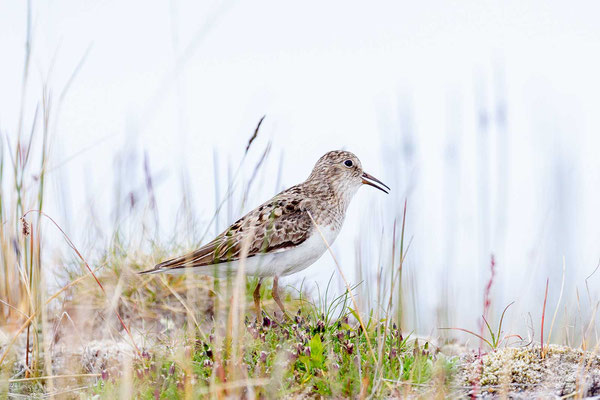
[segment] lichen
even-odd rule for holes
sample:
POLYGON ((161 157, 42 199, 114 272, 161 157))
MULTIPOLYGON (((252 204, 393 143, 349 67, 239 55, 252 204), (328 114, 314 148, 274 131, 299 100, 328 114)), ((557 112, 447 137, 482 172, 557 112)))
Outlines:
POLYGON ((458 384, 465 387, 477 387, 484 391, 492 392, 497 391, 512 391, 563 395, 580 392, 586 395, 595 395, 600 393, 600 358, 595 352, 585 352, 580 349, 569 348, 565 346, 553 345, 546 347, 546 353, 542 359, 540 345, 531 345, 524 347, 508 347, 484 354, 480 357, 474 353, 462 356, 459 365, 458 384))

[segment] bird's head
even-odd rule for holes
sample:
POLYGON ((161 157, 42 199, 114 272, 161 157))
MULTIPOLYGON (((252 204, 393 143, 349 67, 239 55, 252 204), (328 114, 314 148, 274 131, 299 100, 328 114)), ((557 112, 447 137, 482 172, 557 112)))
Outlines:
POLYGON ((372 186, 386 193, 391 189, 378 179, 363 171, 361 163, 357 156, 352 153, 347 151, 338 150, 328 152, 319 159, 314 167, 309 180, 316 182, 323 182, 333 189, 338 196, 349 199, 355 194, 359 187, 365 184, 372 186))

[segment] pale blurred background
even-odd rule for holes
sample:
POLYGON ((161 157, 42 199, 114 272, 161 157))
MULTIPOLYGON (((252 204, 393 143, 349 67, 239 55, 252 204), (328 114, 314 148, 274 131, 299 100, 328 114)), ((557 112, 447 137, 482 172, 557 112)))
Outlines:
MULTIPOLYGON (((552 313, 558 300, 564 257, 566 269, 562 316, 575 311, 577 294, 587 298, 585 283, 600 259, 600 3, 596 2, 382 2, 174 1, 34 1, 31 5, 31 59, 24 104, 24 132, 28 131, 45 84, 52 100, 50 169, 46 209, 90 255, 108 245, 115 225, 129 218, 114 211, 133 199, 149 205, 145 170, 152 176, 159 230, 150 236, 190 245, 207 229, 209 237, 275 193, 306 178, 316 160, 328 150, 343 148, 357 153, 366 170, 392 187, 391 195, 363 187, 349 209, 344 229, 332 248, 351 283, 363 280, 361 301, 374 308, 372 290, 379 266, 388 265, 393 222, 400 219, 405 198, 408 202, 406 242, 411 242, 403 272, 411 311, 407 329, 435 336, 438 327, 451 325, 474 329, 483 307, 483 290, 489 278, 491 253, 496 257, 496 276, 492 290, 494 319, 511 300, 510 330, 526 334, 529 318, 540 320, 546 278, 550 278, 548 306, 552 313), (190 237, 182 226, 182 192, 188 192, 198 237, 190 237), (269 141, 271 149, 250 190, 248 200, 240 207, 243 189, 269 141), (234 176, 235 200, 226 204, 213 225, 207 226, 234 176), (261 116, 267 115, 257 138, 236 176, 248 140, 261 116), (362 277, 356 273, 358 246, 361 250, 362 277)), ((0 2, 0 130, 4 144, 10 143, 18 131, 27 26, 27 2, 0 2)), ((324 287, 336 267, 327 254, 312 267, 286 279, 286 284, 324 287)), ((589 278, 590 303, 597 299, 600 274, 589 278)), ((60 245, 58 236, 46 239, 46 252, 60 245)), ((338 292, 344 287, 336 272, 333 285, 338 292)))

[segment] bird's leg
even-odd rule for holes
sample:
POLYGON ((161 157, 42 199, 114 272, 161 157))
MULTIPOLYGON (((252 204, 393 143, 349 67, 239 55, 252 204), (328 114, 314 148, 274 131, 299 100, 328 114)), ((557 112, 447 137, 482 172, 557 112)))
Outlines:
POLYGON ((278 287, 278 276, 275 276, 273 281, 272 296, 275 301, 287 319, 292 320, 292 319, 286 311, 284 305, 279 296, 278 287))
POLYGON ((260 291, 261 285, 263 278, 259 278, 258 284, 257 285, 253 293, 253 296, 255 307, 257 317, 257 321, 261 321, 262 319, 262 314, 260 300, 260 291))

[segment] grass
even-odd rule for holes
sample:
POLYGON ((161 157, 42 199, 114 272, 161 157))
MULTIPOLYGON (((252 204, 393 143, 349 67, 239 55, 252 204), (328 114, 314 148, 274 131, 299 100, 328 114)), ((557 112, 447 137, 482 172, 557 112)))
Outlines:
MULTIPOLYGON (((118 398, 289 397, 382 398, 392 396, 447 396, 455 392, 460 371, 469 371, 488 380, 498 372, 483 364, 490 354, 481 352, 466 365, 464 359, 441 352, 444 341, 417 338, 405 324, 403 266, 408 251, 405 242, 406 202, 400 228, 395 223, 390 240, 391 255, 380 258, 381 269, 377 282, 377 302, 361 309, 357 300, 360 285, 348 282, 339 263, 323 292, 307 293, 301 288, 284 288, 284 301, 294 317, 292 322, 283 319, 270 296, 270 288, 264 284, 261 294, 265 308, 264 319, 254 316, 251 295, 257 280, 240 274, 221 281, 190 274, 179 276, 141 276, 136 273, 171 255, 184 252, 190 249, 158 242, 152 229, 141 238, 131 238, 117 224, 111 244, 91 262, 56 221, 44 213, 44 171, 49 155, 46 128, 40 148, 35 146, 37 112, 27 141, 17 140, 14 150, 3 146, 0 161, 0 177, 4 186, 0 196, 2 263, 0 316, 3 328, 0 344, 0 392, 6 395, 118 398), (52 289, 45 283, 42 245, 46 236, 66 244, 70 252, 64 255, 57 272, 63 287, 52 289), (347 288, 341 295, 332 296, 331 283, 337 273, 347 288), (6 190, 6 154, 10 154, 12 191, 6 190), (482 366, 470 368, 473 362, 482 366)), ((488 345, 492 353, 504 354, 502 346, 510 336, 501 330, 508 305, 502 313, 496 331, 488 323, 495 263, 492 258, 492 273, 485 291, 481 335, 464 328, 453 328, 473 335, 488 345), (485 326, 490 338, 482 336, 485 326)), ((245 203, 251 184, 269 153, 269 144, 253 169, 252 178, 241 191, 245 203)), ((144 159, 149 208, 155 207, 153 185, 147 159, 144 159)), ((470 376, 461 390, 479 390, 480 378, 470 376)), ((216 212, 233 199, 231 180, 216 212)), ((261 119, 246 146, 246 154, 258 135, 261 119)), ((527 353, 541 359, 551 348, 545 343, 544 351, 527 353)), ((149 218, 159 224, 154 211, 149 218)), ((140 224, 144 221, 132 219, 129 223, 140 224)), ((198 228, 207 233, 210 225, 198 228)))
MULTIPOLYGON (((475 336, 489 346, 490 353, 464 353, 459 357, 443 352, 444 341, 419 338, 404 325, 402 269, 407 253, 404 243, 405 216, 400 229, 394 228, 390 237, 392 250, 378 283, 376 305, 360 309, 356 299, 361 285, 347 283, 340 264, 323 291, 308 293, 301 288, 284 288, 284 301, 294 317, 292 322, 284 320, 274 303, 267 284, 260 290, 265 311, 264 320, 252 314, 252 294, 257 279, 239 274, 222 281, 191 274, 143 276, 136 274, 158 260, 190 250, 177 244, 169 245, 156 242, 154 235, 146 239, 150 246, 140 246, 140 238, 130 238, 117 228, 110 245, 93 262, 89 261, 57 223, 40 210, 13 214, 12 240, 3 242, 3 255, 15 257, 17 269, 3 263, 4 277, 16 277, 18 293, 2 298, 4 325, 14 327, 2 331, 4 337, 0 345, 0 392, 9 395, 41 396, 51 394, 67 397, 140 398, 256 397, 261 398, 288 397, 383 398, 393 396, 442 397, 486 391, 502 369, 494 364, 493 352, 504 363, 506 354, 526 354, 537 375, 523 374, 544 383, 543 368, 536 366, 552 348, 545 344, 542 351, 510 352, 505 340, 516 335, 505 335, 501 328, 509 305, 501 313, 496 331, 489 322, 495 262, 492 258, 490 279, 485 289, 481 335, 464 328, 453 328, 475 336), (66 243, 72 253, 64 256, 59 274, 64 285, 51 292, 42 275, 41 231, 66 243), (346 284, 346 292, 332 296, 331 284, 337 272, 346 284), (20 251, 11 251, 12 243, 18 243, 20 251), (485 326, 490 338, 482 336, 485 326)), ((564 351, 552 347, 553 359, 562 362, 564 351)), ((20 198, 27 199, 26 190, 37 186, 23 183, 20 198)), ((592 366, 593 355, 582 353, 581 359, 592 366)), ((570 385, 582 393, 591 393, 582 385, 570 385)), ((514 365, 513 376, 519 376, 521 366, 514 365)), ((260 170, 265 151, 254 171, 260 170)), ((250 141, 256 138, 257 128, 250 141)))
MULTIPOLYGON (((309 293, 302 288, 284 288, 284 301, 294 320, 285 322, 274 303, 267 284, 260 290, 265 310, 265 319, 254 316, 251 295, 257 279, 240 274, 221 281, 190 274, 179 276, 141 276, 136 273, 172 255, 184 253, 209 237, 222 210, 243 210, 257 177, 270 154, 270 143, 257 150, 263 116, 246 142, 241 163, 228 174, 228 182, 221 182, 215 171, 216 212, 204 223, 196 223, 188 193, 184 190, 180 225, 189 243, 160 242, 156 197, 148 157, 143 158, 145 198, 125 203, 122 187, 116 187, 114 232, 102 252, 89 257, 45 211, 47 178, 53 133, 51 121, 74 77, 56 98, 45 84, 38 99, 26 99, 31 41, 28 27, 19 122, 15 132, 3 132, 0 148, 0 397, 53 396, 60 398, 217 398, 332 397, 337 398, 438 397, 479 394, 505 383, 505 396, 517 379, 539 385, 552 376, 548 365, 563 365, 569 378, 567 395, 578 396, 596 393, 595 377, 600 377, 595 319, 598 303, 594 304, 585 280, 592 315, 584 321, 579 300, 576 319, 582 334, 570 339, 574 347, 558 347, 549 340, 560 308, 555 309, 547 339, 544 335, 548 282, 542 308, 540 346, 501 331, 509 304, 499 316, 497 329, 493 329, 492 288, 495 275, 495 260, 491 260, 491 276, 485 289, 480 334, 465 328, 452 328, 480 339, 478 352, 469 352, 463 342, 440 337, 420 338, 413 331, 406 315, 418 310, 406 310, 406 295, 417 288, 403 271, 411 241, 405 239, 407 202, 400 221, 393 221, 393 233, 381 236, 380 248, 392 250, 364 263, 358 276, 368 276, 370 271, 378 270, 377 279, 364 293, 376 293, 375 299, 361 294, 362 284, 347 281, 340 263, 323 291, 309 293), (345 284, 345 293, 333 296, 332 282, 336 276, 345 284), (64 246, 66 252, 51 261, 44 249, 64 246), (126 234, 132 226, 145 227, 137 237, 126 234), (256 164, 250 166, 246 155, 259 150, 256 164), (506 345, 509 337, 519 338, 519 348, 506 345), (242 183, 240 170, 253 171, 249 179, 242 183), (49 273, 57 278, 58 286, 48 284, 49 273), (459 355, 443 349, 458 344, 459 355)), ((558 304, 561 304, 565 277, 565 266, 558 304)), ((563 326, 567 330, 572 322, 566 317, 563 326)))
MULTIPOLYGON (((348 314, 334 321, 323 315, 316 319, 314 305, 305 302, 294 316, 294 321, 289 323, 265 317, 262 323, 248 316, 239 337, 235 338, 242 345, 236 359, 233 339, 226 334, 227 327, 215 322, 206 327, 207 338, 195 336, 182 338, 184 352, 146 350, 132 362, 134 373, 128 390, 135 397, 152 398, 158 394, 176 398, 211 393, 218 396, 238 396, 251 394, 268 397, 305 394, 342 397, 356 397, 361 393, 389 394, 395 385, 374 386, 381 382, 376 377, 379 373, 381 378, 419 383, 428 382, 434 373, 447 373, 451 368, 451 363, 431 350, 428 343, 421 344, 403 336, 397 329, 391 329, 385 339, 378 338, 379 323, 368 321, 368 334, 381 344, 382 365, 374 365, 370 357, 366 337, 359 324, 352 323, 348 314), (186 382, 192 382, 191 388, 187 389, 186 382)), ((105 398, 111 398, 122 390, 124 384, 120 376, 105 374, 94 390, 105 398)), ((152 349, 173 349, 168 340, 152 349)))
MULTIPOLYGON (((42 147, 34 154, 37 113, 27 142, 17 141, 12 159, 14 191, 0 195, 2 216, 2 282, 18 282, 13 286, 2 285, 2 326, 14 328, 1 331, 4 337, 0 345, 0 390, 12 396, 54 394, 131 398, 194 398, 202 395, 223 396, 330 396, 343 397, 386 396, 397 392, 406 384, 427 384, 436 374, 443 383, 449 379, 453 364, 428 342, 411 338, 410 332, 402 332, 389 316, 401 315, 397 303, 404 249, 403 224, 399 258, 394 253, 390 265, 394 279, 384 313, 360 310, 354 292, 357 288, 346 281, 338 264, 339 271, 347 286, 346 293, 332 298, 329 284, 323 293, 315 296, 300 290, 285 289, 285 302, 294 315, 293 321, 285 321, 275 308, 268 286, 261 293, 265 307, 264 319, 253 316, 251 294, 256 281, 241 274, 222 281, 195 276, 139 276, 137 272, 168 256, 187 250, 176 246, 165 246, 148 237, 149 246, 139 246, 140 238, 130 238, 117 227, 112 242, 99 258, 90 263, 58 223, 43 212, 45 166, 50 155, 47 145, 48 129, 44 128, 42 147), (62 268, 56 271, 64 285, 51 293, 42 273, 44 235, 66 244, 71 254, 63 255, 62 268), (31 161, 36 155, 40 162, 39 170, 33 173, 31 161), (6 219, 7 206, 13 207, 6 219)), ((258 134, 262 119, 245 147, 247 154, 258 134)), ((254 169, 253 178, 262 166, 269 149, 269 144, 254 169)), ((218 208, 232 199, 230 181, 225 198, 218 208)), ((243 190, 243 202, 247 198, 252 179, 243 190)), ((2 148, 0 167, 4 165, 7 148, 2 148)), ((147 172, 147 189, 152 191, 152 180, 147 172)), ((6 170, 0 168, 3 180, 6 170)))
MULTIPOLYGON (((404 251, 404 223, 400 240, 400 257, 396 258, 395 233, 391 269, 394 281, 383 313, 361 310, 353 292, 357 287, 346 282, 340 265, 338 271, 347 285, 346 293, 332 298, 329 283, 323 294, 315 296, 305 291, 285 289, 285 303, 294 313, 294 320, 286 323, 276 311, 268 286, 261 290, 266 314, 258 319, 249 311, 253 300, 249 297, 257 280, 240 275, 219 281, 190 275, 144 277, 136 273, 171 255, 187 250, 176 246, 163 246, 154 237, 130 238, 117 225, 111 245, 91 263, 58 223, 43 211, 45 186, 44 176, 49 155, 48 140, 49 98, 44 90, 41 118, 36 111, 26 142, 19 133, 13 149, 3 147, 0 156, 0 177, 3 191, 0 196, 2 267, 0 318, 3 326, 0 352, 0 391, 11 395, 74 394, 95 395, 102 397, 187 398, 210 394, 216 396, 316 396, 363 397, 368 394, 383 396, 395 393, 405 384, 425 384, 438 374, 443 382, 449 379, 452 363, 426 341, 413 340, 408 332, 402 333, 390 316, 399 315, 398 296, 404 251), (56 273, 64 286, 52 290, 46 283, 41 249, 47 235, 54 245, 65 242, 70 253, 65 254, 56 273), (13 191, 7 191, 5 161, 11 153, 13 191), (43 118, 41 147, 36 147, 37 120, 43 118), (145 239, 151 246, 139 246, 145 239), (35 169, 34 158, 41 162, 35 169)), ((245 202, 251 185, 269 152, 268 144, 242 193, 245 202)), ((155 204, 148 160, 144 160, 150 208, 155 204)), ((229 182, 227 191, 217 210, 232 199, 233 183, 229 182)), ((247 154, 259 132, 261 118, 245 149, 247 154)))
POLYGON ((523 340, 519 335, 513 334, 505 334, 502 330, 502 326, 506 312, 510 306, 514 304, 514 301, 506 306, 501 314, 497 330, 495 330, 491 327, 486 318, 482 314, 482 319, 485 325, 489 339, 486 336, 478 334, 470 330, 462 328, 441 328, 444 329, 449 329, 464 332, 477 338, 480 339, 481 343, 485 343, 490 350, 494 351, 499 349, 502 343, 504 343, 507 339, 512 338, 517 338, 523 340))
MULTIPOLYGON (((66 378, 74 387, 96 379, 85 391, 108 399, 127 392, 126 397, 152 398, 157 395, 168 398, 183 398, 205 394, 236 396, 249 393, 266 397, 307 394, 329 396, 355 397, 365 393, 391 394, 399 386, 389 382, 398 381, 419 384, 429 382, 434 374, 449 378, 453 363, 441 355, 428 343, 404 337, 396 325, 389 326, 386 320, 375 320, 371 314, 364 321, 365 330, 355 319, 356 310, 350 309, 349 292, 328 301, 328 287, 319 302, 313 302, 302 292, 285 292, 286 303, 291 310, 296 310, 293 322, 285 322, 276 311, 267 287, 261 292, 268 313, 261 322, 250 313, 245 313, 237 328, 233 327, 236 311, 226 300, 234 295, 235 283, 195 277, 173 277, 143 278, 134 273, 146 264, 144 253, 138 259, 129 252, 113 252, 101 262, 104 266, 98 278, 105 283, 107 296, 89 273, 78 281, 66 306, 75 325, 81 326, 78 315, 88 315, 87 327, 75 332, 59 329, 55 333, 60 341, 80 336, 85 343, 103 336, 107 337, 100 347, 88 351, 86 361, 59 375, 77 375, 77 378, 66 378), (107 324, 107 318, 112 315, 106 301, 117 291, 119 300, 116 309, 127 322, 140 344, 139 352, 130 344, 125 334, 118 332, 118 323, 107 324), (368 336, 377 346, 377 364, 371 357, 368 336), (130 373, 122 372, 123 363, 130 366, 130 373), (107 331, 109 335, 97 335, 98 331, 107 331)), ((48 388, 38 382, 12 380, 10 393, 30 394, 46 392, 48 388)), ((256 281, 249 278, 243 286, 242 302, 247 309, 252 303, 251 294, 256 281)))

